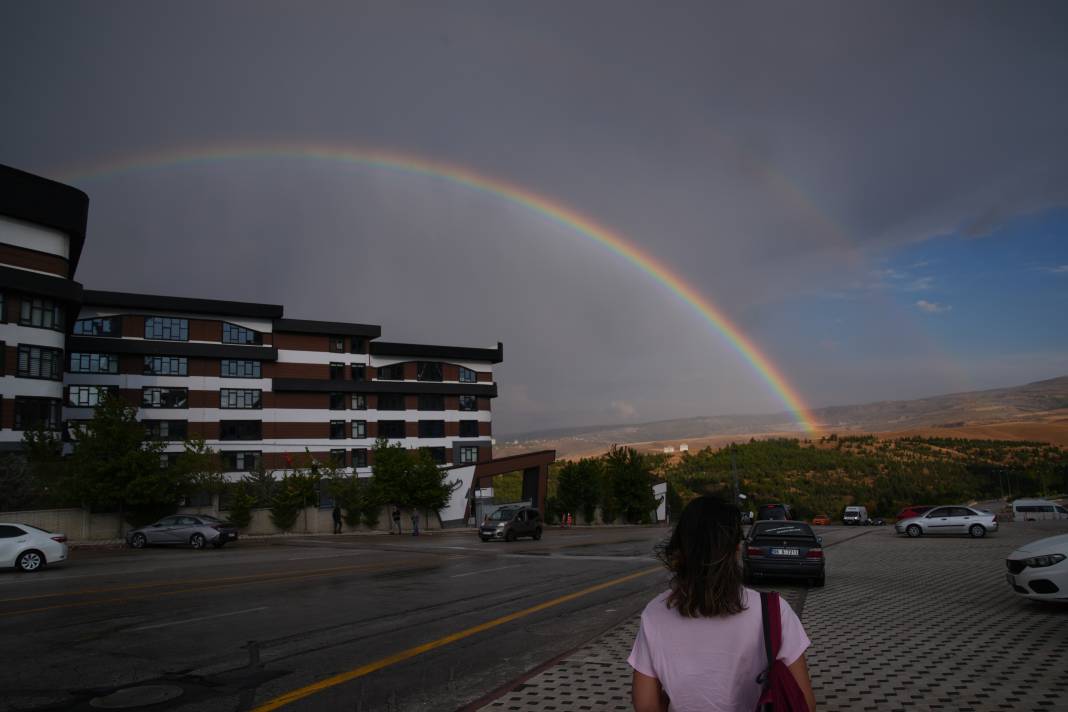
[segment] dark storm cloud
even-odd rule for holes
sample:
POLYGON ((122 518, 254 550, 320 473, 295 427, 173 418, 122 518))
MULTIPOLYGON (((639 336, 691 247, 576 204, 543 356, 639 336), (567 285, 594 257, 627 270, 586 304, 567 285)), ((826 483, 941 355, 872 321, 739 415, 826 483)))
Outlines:
MULTIPOLYGON (((1068 202, 1066 7, 1061 3, 785 3, 651 6, 617 3, 255 3, 7 5, 0 20, 1 93, 0 161, 50 175, 66 166, 159 149, 257 139, 389 147, 474 167, 562 200, 632 238, 716 301, 780 362, 809 398, 819 404, 885 394, 845 389, 813 332, 810 344, 792 342, 773 328, 777 309, 817 290, 843 288, 870 275, 872 251, 955 231, 982 235, 1014 215, 1068 202)), ((92 285, 283 302, 295 316, 382 321, 392 337, 482 343, 506 341, 500 431, 570 422, 770 409, 779 403, 692 311, 622 260, 531 213, 445 184, 334 166, 252 161, 148 171, 80 182, 93 198, 89 245, 80 278, 92 285)), ((914 344, 917 363, 939 358, 906 326, 886 327, 870 338, 914 344)), ((872 320, 894 325, 909 317, 882 318, 877 304, 872 320)))

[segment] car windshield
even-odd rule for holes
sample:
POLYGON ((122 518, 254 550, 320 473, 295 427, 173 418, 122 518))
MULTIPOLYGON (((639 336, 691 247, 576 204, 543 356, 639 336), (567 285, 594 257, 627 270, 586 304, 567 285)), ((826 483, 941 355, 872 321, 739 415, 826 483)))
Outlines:
POLYGON ((787 524, 779 524, 767 526, 759 526, 755 528, 753 538, 764 537, 776 537, 804 538, 809 539, 813 538, 812 530, 806 525, 800 524, 791 523, 787 524))
POLYGON ((511 509, 498 509, 489 515, 488 519, 492 521, 506 521, 512 518, 517 510, 511 509))

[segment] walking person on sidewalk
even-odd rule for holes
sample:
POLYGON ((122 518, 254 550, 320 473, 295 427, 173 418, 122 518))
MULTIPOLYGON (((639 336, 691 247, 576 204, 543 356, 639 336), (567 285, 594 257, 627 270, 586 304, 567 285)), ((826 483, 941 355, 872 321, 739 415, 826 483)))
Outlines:
POLYGON ((413 536, 419 536, 419 514, 417 510, 413 510, 411 515, 411 519, 413 530, 413 536))
MULTIPOLYGON (((638 633, 628 662, 633 669, 632 700, 635 712, 678 712, 753 712, 763 691, 763 675, 769 666, 765 645, 761 594, 744 586, 737 553, 742 542, 741 513, 735 505, 707 494, 690 502, 684 509, 672 535, 659 555, 671 573, 670 588, 653 599, 644 609, 638 633)), ((787 667, 809 711, 816 707, 804 653, 811 643, 791 606, 778 597, 781 638, 776 659, 787 667)))
POLYGON ((339 504, 335 503, 332 514, 334 529, 334 534, 338 534, 342 533, 342 511, 339 504))
MULTIPOLYGON (((393 524, 397 530, 397 534, 402 534, 401 525, 401 514, 399 508, 395 507, 393 508, 392 517, 393 524)), ((392 526, 391 528, 391 534, 393 533, 392 526)))

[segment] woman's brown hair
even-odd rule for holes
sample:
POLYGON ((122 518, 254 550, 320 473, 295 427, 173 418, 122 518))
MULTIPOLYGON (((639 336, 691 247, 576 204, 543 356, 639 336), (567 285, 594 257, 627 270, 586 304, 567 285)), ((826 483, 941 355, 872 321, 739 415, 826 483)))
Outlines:
POLYGON ((670 593, 666 603, 685 617, 714 617, 736 614, 745 609, 742 597, 742 574, 736 558, 737 547, 742 538, 741 515, 739 508, 714 495, 703 495, 691 501, 684 509, 672 535, 658 555, 671 572, 670 593))

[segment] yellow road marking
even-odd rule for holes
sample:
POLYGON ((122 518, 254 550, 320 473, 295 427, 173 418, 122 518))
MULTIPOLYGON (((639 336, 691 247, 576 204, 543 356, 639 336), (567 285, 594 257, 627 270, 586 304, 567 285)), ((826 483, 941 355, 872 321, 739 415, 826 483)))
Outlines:
POLYGON ((254 708, 251 712, 269 712, 322 691, 364 676, 376 671, 485 631, 598 591, 656 572, 664 571, 662 567, 654 567, 592 586, 451 634, 430 642, 410 648, 353 669, 288 692, 272 699, 254 708))

